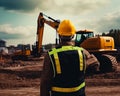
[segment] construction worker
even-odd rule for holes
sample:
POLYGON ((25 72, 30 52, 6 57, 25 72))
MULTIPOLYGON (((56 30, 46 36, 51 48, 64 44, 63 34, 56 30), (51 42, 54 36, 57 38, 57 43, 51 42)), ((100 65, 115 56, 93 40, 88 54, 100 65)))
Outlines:
POLYGON ((44 64, 41 78, 40 89, 40 96, 85 96, 85 76, 86 64, 84 50, 83 48, 74 46, 74 42, 72 40, 76 31, 74 26, 70 20, 63 20, 59 25, 58 29, 58 33, 60 37, 60 42, 61 40, 60 46, 57 47, 50 50, 46 55, 44 60, 44 64))

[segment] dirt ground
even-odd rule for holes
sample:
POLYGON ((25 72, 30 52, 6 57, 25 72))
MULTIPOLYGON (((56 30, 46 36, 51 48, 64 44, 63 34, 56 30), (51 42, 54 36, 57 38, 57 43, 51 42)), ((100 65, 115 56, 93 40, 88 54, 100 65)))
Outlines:
MULTIPOLYGON (((42 67, 43 62, 44 58, 43 57, 38 59, 30 61, 17 61, 13 64, 11 64, 11 66, 2 65, 2 67, 0 64, 0 96, 40 96, 40 78, 42 67)), ((92 74, 88 76, 86 76, 86 95, 89 96, 120 96, 120 62, 117 68, 117 71, 115 72, 106 73, 92 74)))

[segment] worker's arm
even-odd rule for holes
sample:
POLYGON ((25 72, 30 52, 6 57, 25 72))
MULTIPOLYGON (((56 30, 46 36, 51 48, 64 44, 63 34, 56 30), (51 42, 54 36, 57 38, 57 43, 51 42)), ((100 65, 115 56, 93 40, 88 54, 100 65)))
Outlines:
POLYGON ((46 54, 44 61, 43 69, 41 77, 40 90, 40 96, 50 96, 49 92, 50 90, 51 85, 52 71, 50 59, 48 54, 46 54))
POLYGON ((86 62, 86 68, 89 69, 89 70, 94 72, 99 71, 100 64, 96 57, 92 54, 91 54, 86 50, 84 48, 83 53, 85 54, 86 62))

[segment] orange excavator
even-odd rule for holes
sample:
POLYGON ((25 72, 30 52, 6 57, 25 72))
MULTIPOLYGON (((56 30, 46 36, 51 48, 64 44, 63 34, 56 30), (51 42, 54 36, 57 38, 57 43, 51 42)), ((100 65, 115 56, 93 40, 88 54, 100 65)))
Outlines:
POLYGON ((12 54, 12 58, 13 62, 16 60, 24 60, 22 61, 28 60, 29 56, 31 55, 31 51, 30 44, 19 44, 16 49, 14 53, 12 54))
MULTIPOLYGON (((78 46, 82 47, 88 51, 88 53, 93 54, 89 56, 91 57, 92 56, 91 60, 87 60, 91 62, 88 62, 89 64, 94 60, 98 61, 100 64, 100 71, 104 72, 115 71, 117 67, 118 64, 116 58, 110 54, 116 52, 116 49, 114 49, 114 39, 112 37, 100 36, 94 36, 94 32, 92 31, 85 30, 81 30, 76 32, 75 45, 78 46)), ((44 24, 46 24, 55 29, 56 31, 56 35, 57 33, 57 29, 60 23, 60 21, 54 19, 42 13, 40 13, 38 17, 38 19, 37 24, 38 22, 37 31, 37 37, 36 44, 37 45, 33 46, 33 55, 36 56, 41 56, 42 50, 42 43, 44 28, 44 24), (45 19, 46 16, 49 20, 45 19)), ((57 42, 57 39, 56 40, 57 42)))
POLYGON ((117 65, 118 65, 117 61, 114 55, 117 51, 115 48, 114 41, 114 39, 112 37, 108 36, 101 36, 99 35, 95 36, 93 32, 94 31, 85 30, 81 30, 76 32, 76 37, 75 42, 76 46, 80 46, 86 49, 89 53, 94 55, 100 63, 100 71, 104 72, 115 71, 117 69, 117 65))

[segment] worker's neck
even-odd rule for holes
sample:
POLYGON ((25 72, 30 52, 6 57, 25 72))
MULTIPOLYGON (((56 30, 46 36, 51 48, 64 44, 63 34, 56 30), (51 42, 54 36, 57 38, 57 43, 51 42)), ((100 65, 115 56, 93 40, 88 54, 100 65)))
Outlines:
POLYGON ((74 43, 71 41, 64 41, 66 42, 61 42, 61 45, 64 46, 74 46, 74 43))

